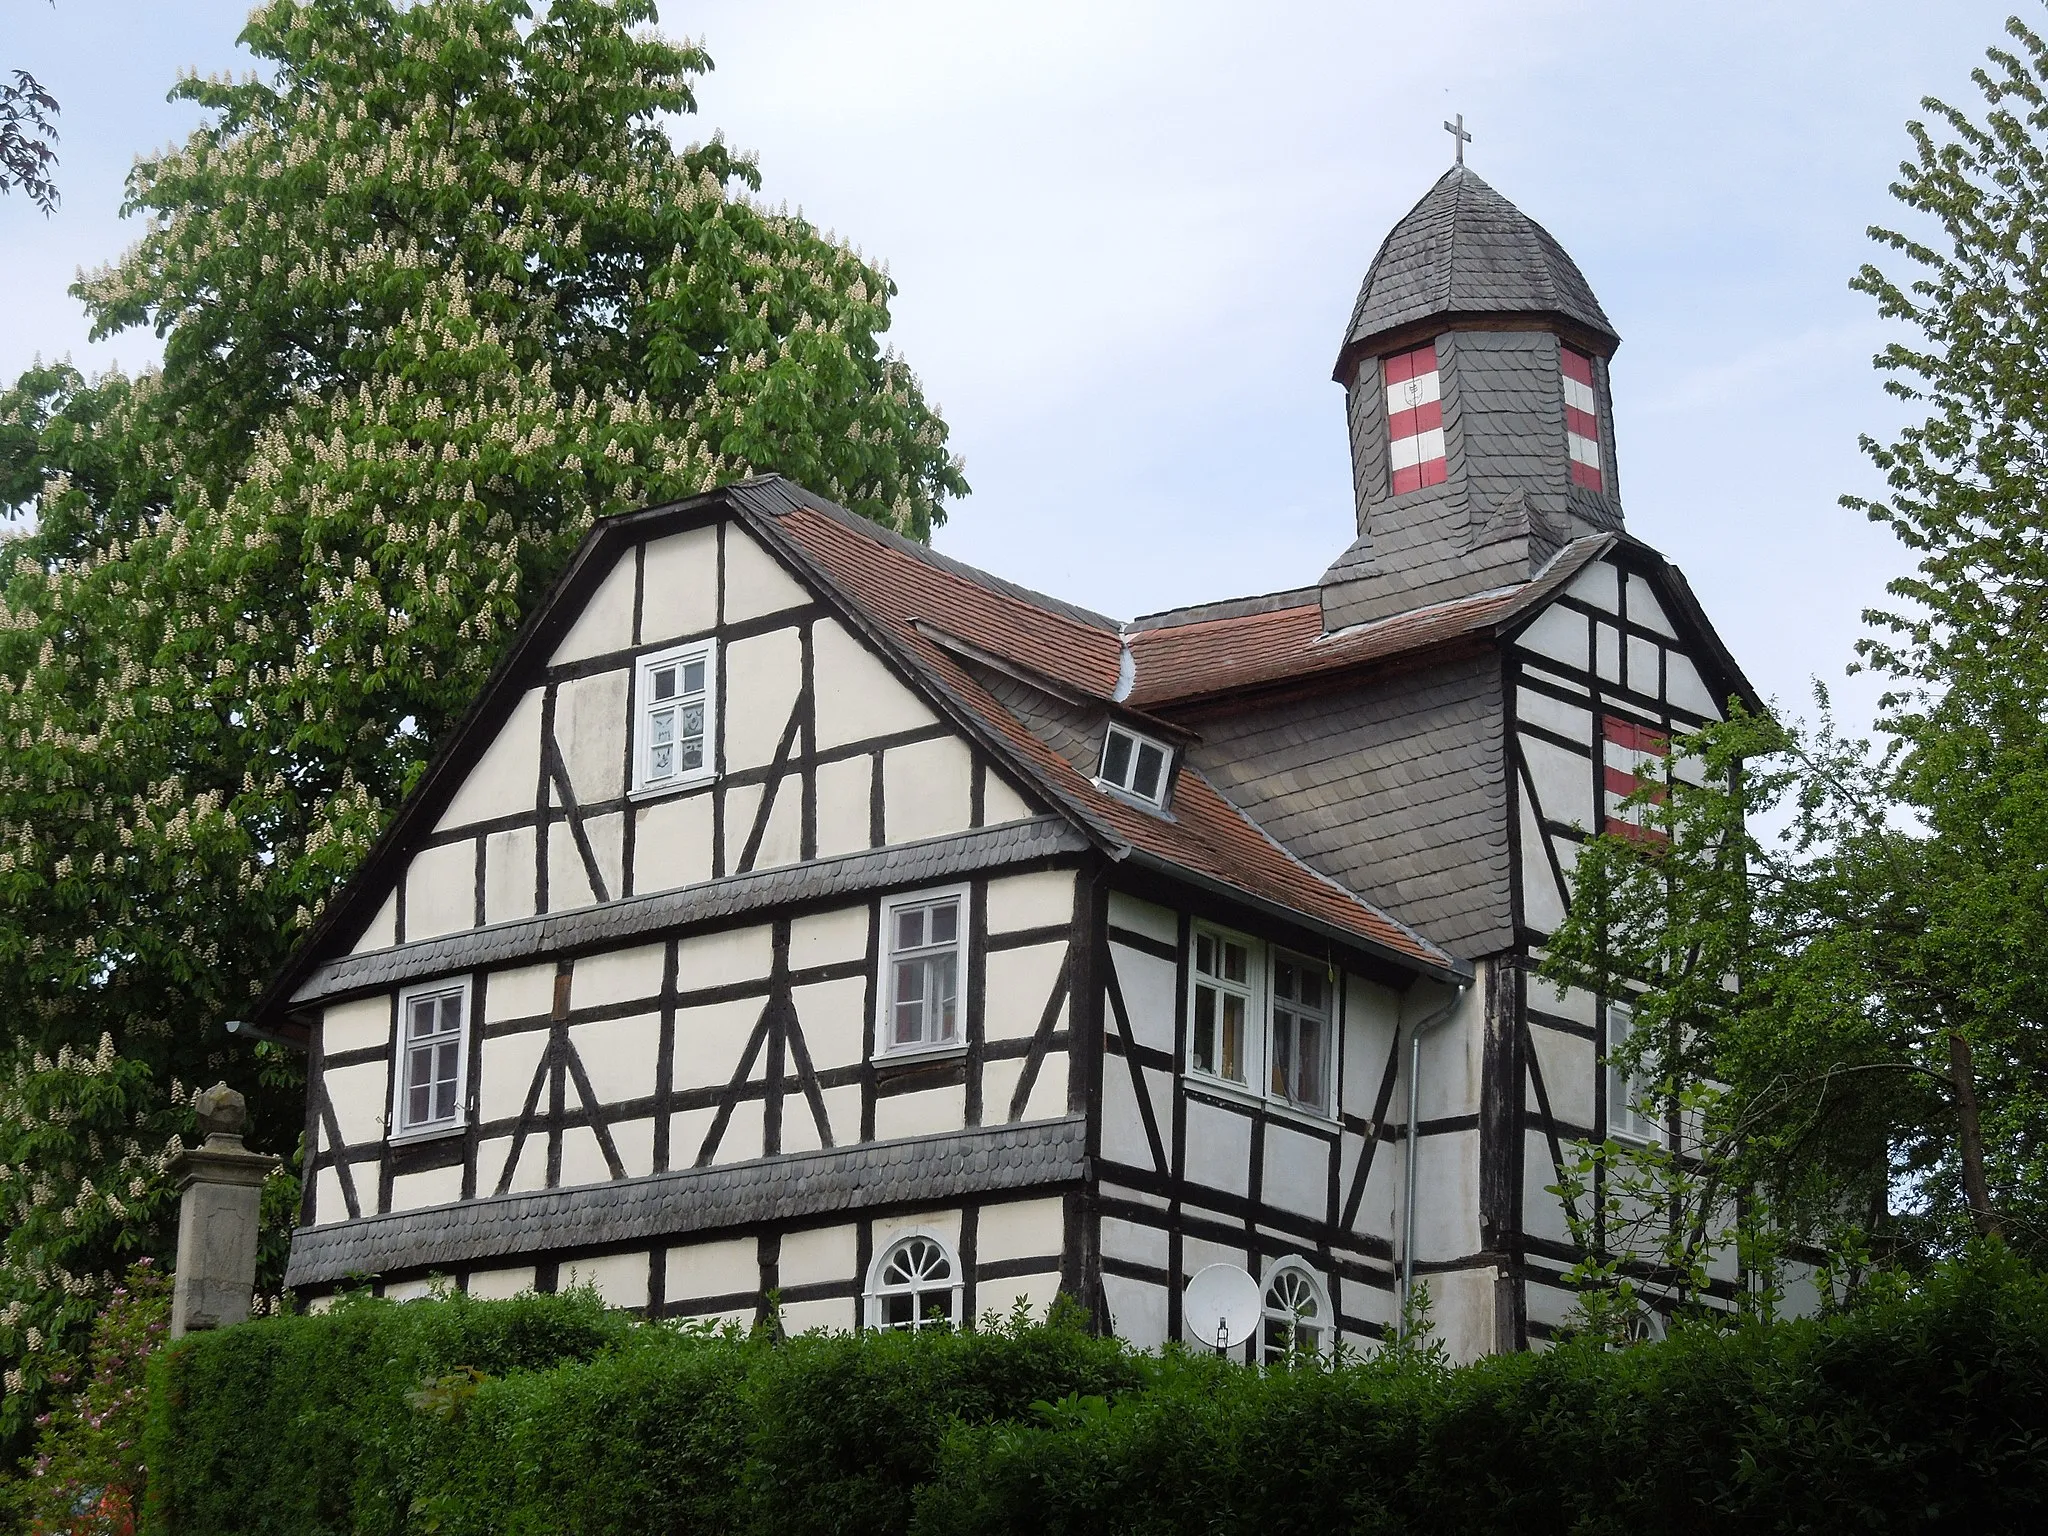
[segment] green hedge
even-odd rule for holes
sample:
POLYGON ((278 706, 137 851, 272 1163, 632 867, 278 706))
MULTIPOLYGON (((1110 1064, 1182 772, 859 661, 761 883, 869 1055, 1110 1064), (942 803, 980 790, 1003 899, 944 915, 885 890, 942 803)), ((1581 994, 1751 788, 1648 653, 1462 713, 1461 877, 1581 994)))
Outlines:
POLYGON ((1834 1318, 1723 1332, 1683 1331, 1667 1342, 1612 1354, 1586 1346, 1494 1359, 1455 1371, 1386 1364, 1259 1376, 1236 1370, 1191 1369, 1113 1404, 1063 1403, 1053 1424, 957 1430, 918 1510, 918 1536, 1075 1536, 1085 1533, 1583 1533, 1842 1531, 2030 1531, 2048 1529, 2048 1284, 1999 1250, 1938 1271, 1914 1288, 1834 1318))
POLYGON ((950 1335, 790 1338, 637 1325, 583 1297, 351 1303, 324 1317, 275 1319, 185 1341, 159 1358, 152 1385, 148 1527, 167 1536, 372 1533, 702 1532, 941 1536, 1101 1532, 1373 1532, 2024 1529, 2048 1523, 2048 1284, 1996 1250, 1829 1320, 1679 1337, 1618 1354, 1571 1347, 1453 1370, 1417 1357, 1260 1374, 1197 1357, 1146 1358, 1063 1325, 950 1335))
POLYGON ((183 1536, 287 1536, 508 1533, 899 1532, 908 1528, 915 1491, 931 1477, 953 1428, 1027 1413, 1034 1399, 1130 1392, 1143 1380, 1143 1359, 1070 1326, 1000 1328, 954 1336, 769 1336, 639 1325, 582 1294, 495 1302, 353 1300, 322 1316, 268 1320, 186 1340, 159 1359, 152 1382, 146 1529, 183 1536))

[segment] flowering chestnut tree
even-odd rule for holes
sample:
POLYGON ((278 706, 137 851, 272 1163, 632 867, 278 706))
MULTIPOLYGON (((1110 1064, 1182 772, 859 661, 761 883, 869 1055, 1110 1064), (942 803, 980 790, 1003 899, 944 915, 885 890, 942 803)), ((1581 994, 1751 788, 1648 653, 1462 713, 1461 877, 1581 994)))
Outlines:
MULTIPOLYGON (((718 139, 682 149, 669 136, 709 58, 651 33, 652 0, 270 0, 241 36, 264 70, 241 80, 186 78, 172 94, 207 109, 204 127, 131 171, 126 208, 144 221, 135 247, 76 286, 100 336, 146 325, 163 339, 162 367, 132 378, 39 365, 0 394, 0 508, 15 508, 18 531, 0 547, 0 1017, 21 1070, 95 1056, 102 1036, 143 1076, 129 1134, 161 1135, 173 1078, 193 1087, 228 1072, 253 1098, 258 1139, 288 1152, 298 1119, 293 1063, 233 1057, 220 1023, 245 1006, 359 859, 593 518, 772 469, 910 536, 925 537, 967 486, 912 372, 882 344, 894 288, 885 273, 795 215, 762 204, 755 164, 718 139)), ((18 1298, 51 1337, 50 1266, 13 1212, 0 1260, 0 1308, 18 1298)), ((113 1153, 107 1135, 41 1167, 31 1205, 62 1210, 113 1153)), ((0 1128, 0 1165, 21 1166, 12 1119, 0 1128)))

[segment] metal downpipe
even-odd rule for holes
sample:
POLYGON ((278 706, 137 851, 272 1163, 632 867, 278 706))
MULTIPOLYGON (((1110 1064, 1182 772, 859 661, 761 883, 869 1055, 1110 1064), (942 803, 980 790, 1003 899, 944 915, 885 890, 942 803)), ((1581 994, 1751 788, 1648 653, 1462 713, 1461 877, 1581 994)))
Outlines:
POLYGON ((1470 982, 1458 986, 1450 1000, 1411 1027, 1407 1121, 1405 1129, 1406 1155, 1401 1284, 1396 1325, 1396 1341, 1405 1340, 1414 1284, 1414 1261, 1418 1156, 1417 1141, 1417 1121, 1419 1110, 1419 1052, 1422 1036, 1445 1021, 1457 1010, 1470 988, 1470 982))

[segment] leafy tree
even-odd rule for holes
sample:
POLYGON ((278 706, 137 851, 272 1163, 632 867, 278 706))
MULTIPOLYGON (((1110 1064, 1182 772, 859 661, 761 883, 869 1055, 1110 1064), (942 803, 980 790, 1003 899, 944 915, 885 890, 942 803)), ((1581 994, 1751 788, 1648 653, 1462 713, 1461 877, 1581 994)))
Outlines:
POLYGON ((1596 839, 1580 862, 1572 909, 1551 961, 1552 975, 1613 991, 1646 983, 1628 1055, 1671 1095, 1700 1082, 1719 1084, 1702 1114, 1689 1173, 1767 1197, 1787 1231, 1914 1265, 1991 1232, 2037 1255, 2048 1253, 2048 529, 2048 279, 2048 43, 2017 18, 1974 78, 1987 103, 1980 119, 1930 99, 1893 192, 1912 218, 1904 230, 1871 231, 1910 271, 1902 278, 1869 264, 1854 281, 1906 335, 1877 357, 1891 393, 1925 412, 1892 441, 1864 443, 1888 484, 1884 498, 1845 501, 1891 529, 1917 561, 1914 573, 1890 584, 1891 606, 1869 614, 1857 664, 1888 680, 1874 743, 1841 735, 1820 692, 1820 723, 1807 731, 1741 715, 1677 744, 1658 816, 1664 839, 1596 839), (1784 832, 1766 841, 1752 829, 1775 822, 1784 832))
MULTIPOLYGON (((232 1056, 220 1022, 246 1005, 366 849, 575 543, 598 516, 772 468, 912 536, 924 537, 966 485, 910 369, 880 345, 894 288, 886 275, 797 216, 759 204, 756 166, 719 140, 678 150, 663 124, 694 107, 690 81, 711 64, 702 49, 651 34, 652 0, 558 0, 538 15, 522 0, 274 0, 254 12, 241 39, 266 70, 243 80, 185 78, 172 93, 210 114, 185 144, 137 162, 125 207, 147 221, 133 250, 77 285, 98 336, 147 325, 163 339, 162 369, 88 380, 64 365, 33 368, 0 396, 0 503, 34 515, 0 552, 0 1006, 20 1061, 93 1054, 102 1036, 153 1085, 138 1112, 160 1148, 174 1078, 194 1087, 230 1070, 253 1095, 257 1131, 285 1151, 298 1117, 294 1063, 232 1056)), ((9 1220, 0 1291, 49 1337, 61 1317, 39 1275, 82 1284, 122 1268, 110 1252, 59 1266, 31 1220, 9 1220)), ((101 1157, 78 1135, 68 1156, 44 1152, 42 1209, 64 1209, 101 1157)), ((0 1164, 25 1161, 0 1127, 0 1164)))
POLYGON ((58 102, 28 71, 16 67, 0 77, 0 195, 18 188, 48 216, 54 209, 59 196, 53 180, 58 102))
POLYGON ((0 79, 0 194, 19 189, 48 216, 59 198, 54 181, 57 101, 27 70, 11 69, 12 79, 0 79))
POLYGON ((31 1536, 131 1536, 137 1527, 146 1473, 142 1450, 148 1362, 168 1339, 171 1283, 162 1269, 146 1259, 137 1262, 108 1294, 91 1327, 87 1358, 63 1371, 58 1400, 39 1423, 34 1457, 13 1492, 20 1528, 31 1536))

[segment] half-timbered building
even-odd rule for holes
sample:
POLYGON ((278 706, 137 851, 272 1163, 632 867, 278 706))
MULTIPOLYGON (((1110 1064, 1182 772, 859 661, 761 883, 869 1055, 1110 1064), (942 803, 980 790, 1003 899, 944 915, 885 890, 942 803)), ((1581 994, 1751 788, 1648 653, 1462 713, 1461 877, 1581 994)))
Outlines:
POLYGON ((1269 1320, 1250 1352, 1376 1340, 1395 1325, 1404 1265, 1430 1287, 1440 1332, 1460 1356, 1540 1341, 1566 1317, 1574 1247, 1551 1184, 1572 1140, 1670 1134, 1601 1063, 1627 1022, 1625 1000, 1553 992, 1531 968, 1564 909, 1577 844, 1620 816, 1643 762, 1750 690, 1675 568, 1623 529, 1607 369, 1619 339, 1574 263, 1549 235, 1460 165, 1393 230, 1368 273, 1338 359, 1354 459, 1357 541, 1311 586, 1121 622, 1001 581, 768 476, 598 524, 377 846, 264 999, 256 1024, 307 1044, 304 1205, 288 1281, 314 1302, 351 1283, 416 1295, 438 1279, 484 1296, 585 1283, 648 1315, 758 1318, 773 1304, 787 1329, 953 1323, 1070 1293, 1121 1334, 1147 1346, 1185 1336, 1181 1289, 1208 1262, 1243 1264, 1264 1286, 1269 1320))

